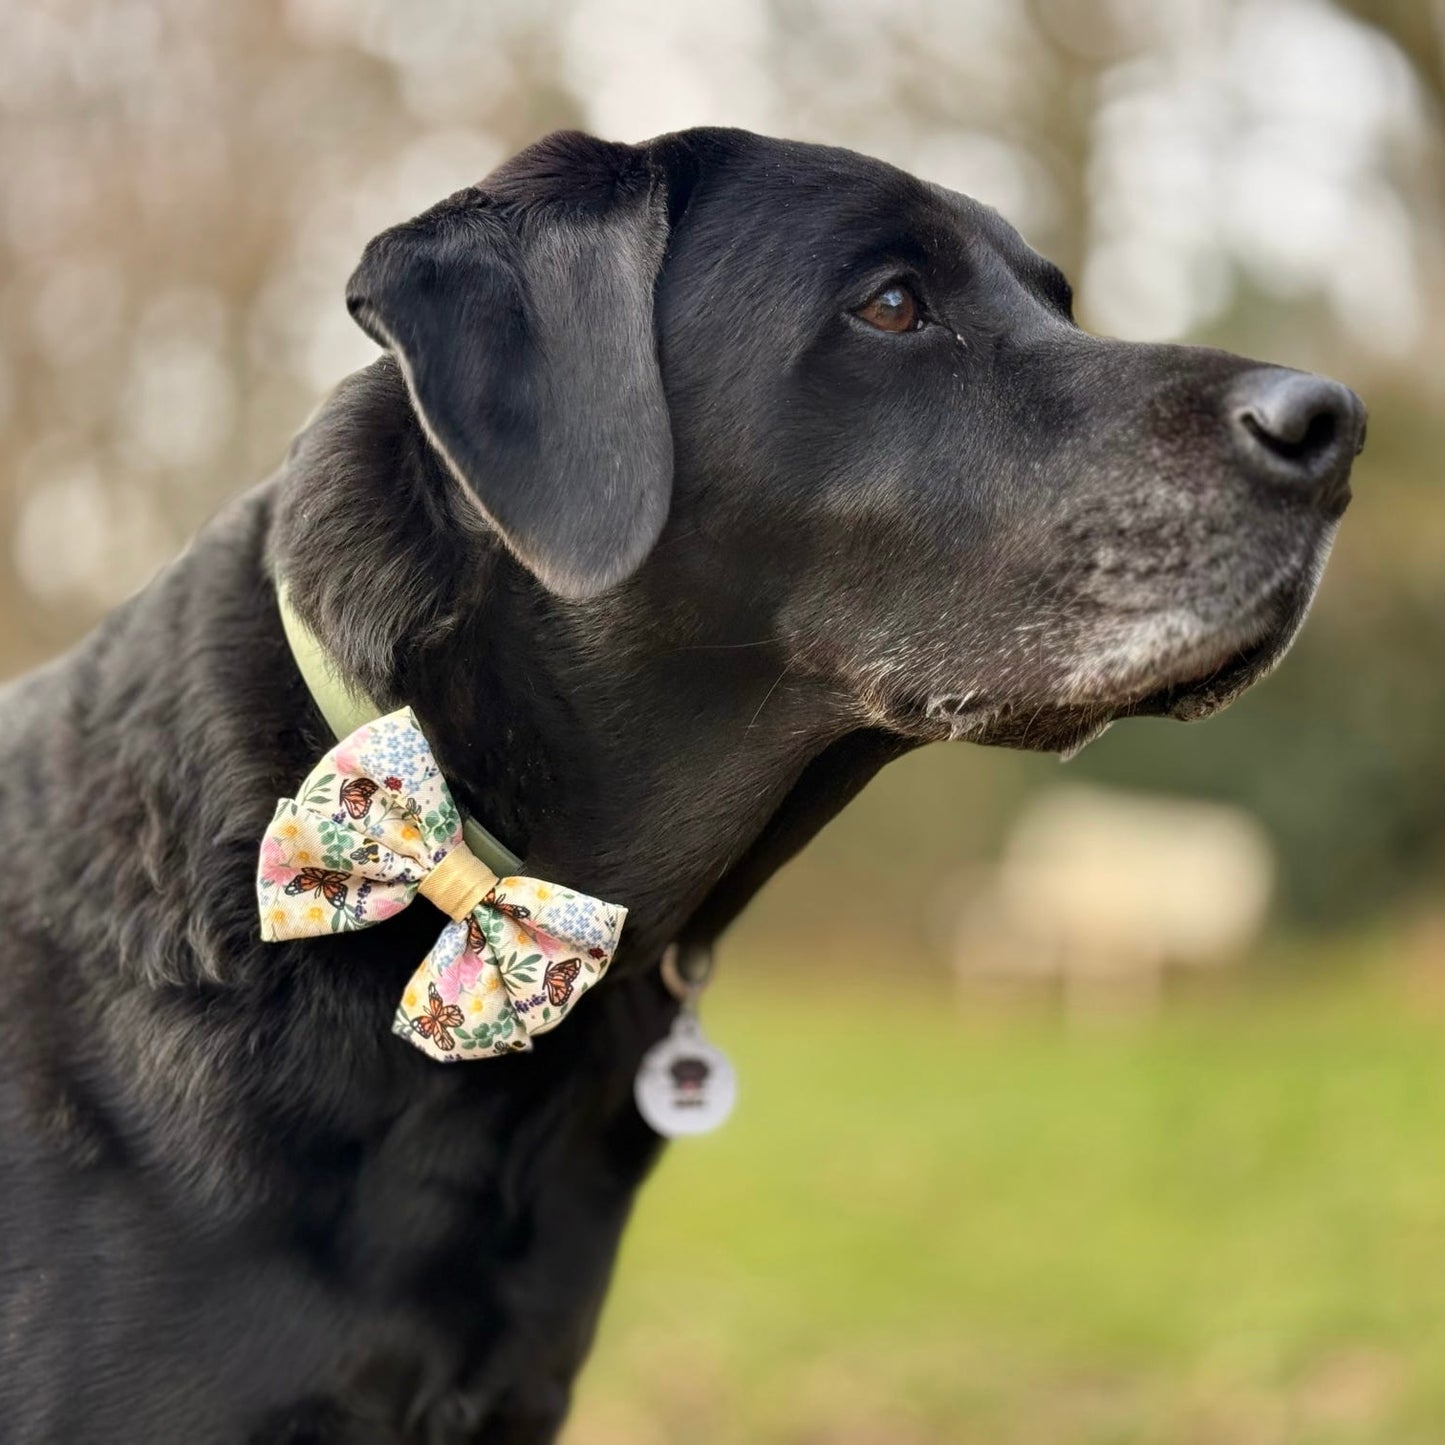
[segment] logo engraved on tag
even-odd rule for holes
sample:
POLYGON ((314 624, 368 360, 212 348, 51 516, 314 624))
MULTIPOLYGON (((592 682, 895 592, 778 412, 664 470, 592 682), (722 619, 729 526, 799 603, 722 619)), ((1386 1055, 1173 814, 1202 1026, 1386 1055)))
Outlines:
POLYGON ((645 1054, 634 1082, 634 1099, 643 1118, 661 1137, 672 1138, 707 1133, 724 1123, 734 1108, 737 1078, 727 1057, 705 1039, 695 1015, 685 1008, 676 1018, 668 1035, 645 1054))

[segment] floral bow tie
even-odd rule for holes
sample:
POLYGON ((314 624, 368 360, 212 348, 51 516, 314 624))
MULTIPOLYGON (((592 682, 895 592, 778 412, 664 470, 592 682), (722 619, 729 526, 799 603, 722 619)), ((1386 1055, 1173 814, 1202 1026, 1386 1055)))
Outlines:
POLYGON ((365 928, 402 911, 419 892, 452 919, 409 983, 395 1017, 394 1031, 441 1062, 530 1049, 530 1037, 555 1027, 608 968, 627 910, 529 877, 498 877, 467 848, 462 819, 409 707, 359 727, 325 756, 292 799, 281 800, 261 845, 258 886, 262 938, 273 941, 365 928))

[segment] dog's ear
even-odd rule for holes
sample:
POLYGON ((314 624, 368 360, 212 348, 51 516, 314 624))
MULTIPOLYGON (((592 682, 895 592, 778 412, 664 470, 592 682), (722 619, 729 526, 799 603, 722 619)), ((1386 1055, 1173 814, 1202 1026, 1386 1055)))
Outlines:
POLYGON ((597 595, 631 575, 653 546, 668 514, 672 479, 672 441, 653 327, 653 289, 668 237, 668 197, 644 149, 558 132, 520 154, 481 183, 371 241, 347 288, 348 307, 365 332, 395 354, 426 432, 448 466, 488 516, 510 549, 550 590, 572 599, 597 595))

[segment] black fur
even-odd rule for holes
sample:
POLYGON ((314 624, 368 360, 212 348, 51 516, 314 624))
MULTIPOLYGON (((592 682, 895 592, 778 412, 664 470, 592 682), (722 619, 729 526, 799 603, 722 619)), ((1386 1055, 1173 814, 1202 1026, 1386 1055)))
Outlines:
POLYGON ((1226 701, 1279 656, 1303 613, 1340 511, 1363 413, 1344 389, 1327 447, 1265 464, 1236 414, 1260 368, 1220 352, 1100 342, 1072 326, 1064 281, 990 211, 850 153, 709 130, 630 147, 556 136, 369 248, 348 294, 355 314, 393 353, 345 382, 298 439, 279 475, 232 506, 160 577, 61 661, 0 693, 4 1009, 0 1028, 0 1437, 9 1442, 546 1442, 556 1435, 634 1193, 657 1151, 629 1096, 636 1063, 673 1015, 654 965, 668 939, 712 939, 769 876, 892 755, 937 736, 1067 749, 1130 712, 1201 713, 1226 701), (528 859, 529 870, 629 906, 614 974, 530 1055, 442 1069, 388 1032, 394 1001, 440 924, 427 904, 368 931, 279 946, 259 943, 252 878, 263 825, 330 742, 282 641, 272 580, 278 574, 346 671, 386 704, 413 704, 462 803, 528 859), (895 336, 854 313, 898 276, 920 293, 927 324, 895 336))

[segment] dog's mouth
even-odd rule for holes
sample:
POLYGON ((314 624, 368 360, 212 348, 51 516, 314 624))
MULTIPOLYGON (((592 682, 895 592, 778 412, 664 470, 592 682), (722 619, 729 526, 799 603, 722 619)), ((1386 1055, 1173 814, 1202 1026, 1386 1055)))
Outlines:
POLYGON ((1334 529, 1332 525, 1298 565, 1286 568, 1239 617, 1201 640, 1198 647, 1173 659, 1163 675, 1158 676, 1132 701, 1120 706, 1117 716, 1161 716, 1187 721, 1201 719, 1224 708, 1255 683, 1268 675, 1289 650, 1308 612, 1333 543, 1334 529))
POLYGON ((953 740, 1072 755, 1121 718, 1155 716, 1195 721, 1221 709, 1272 668, 1287 646, 1287 642, 1269 636, 1243 646, 1233 643, 1208 651, 1200 649, 1189 660, 1179 660, 1168 671, 1156 670, 1147 682, 1061 698, 997 697, 979 688, 960 694, 936 694, 904 703, 901 730, 928 741, 953 740))
POLYGON ((1185 666, 1176 665, 1176 678, 1160 683, 1135 701, 1119 704, 1117 716, 1162 716, 1191 721, 1218 711, 1270 671, 1286 651, 1293 636, 1293 626, 1283 636, 1272 631, 1242 644, 1237 642, 1202 650, 1185 666))
POLYGON ((1264 590, 1252 605, 1239 607, 1229 621, 1209 626, 1184 611, 1162 610, 1149 617, 1115 624, 1106 635, 1078 648, 1076 658, 1026 690, 1004 692, 978 687, 958 693, 937 692, 899 700, 894 720, 899 729, 923 740, 960 740, 1072 755, 1120 718, 1153 716, 1195 721, 1220 710, 1272 670, 1288 649, 1301 625, 1324 561, 1323 555, 1264 590))

